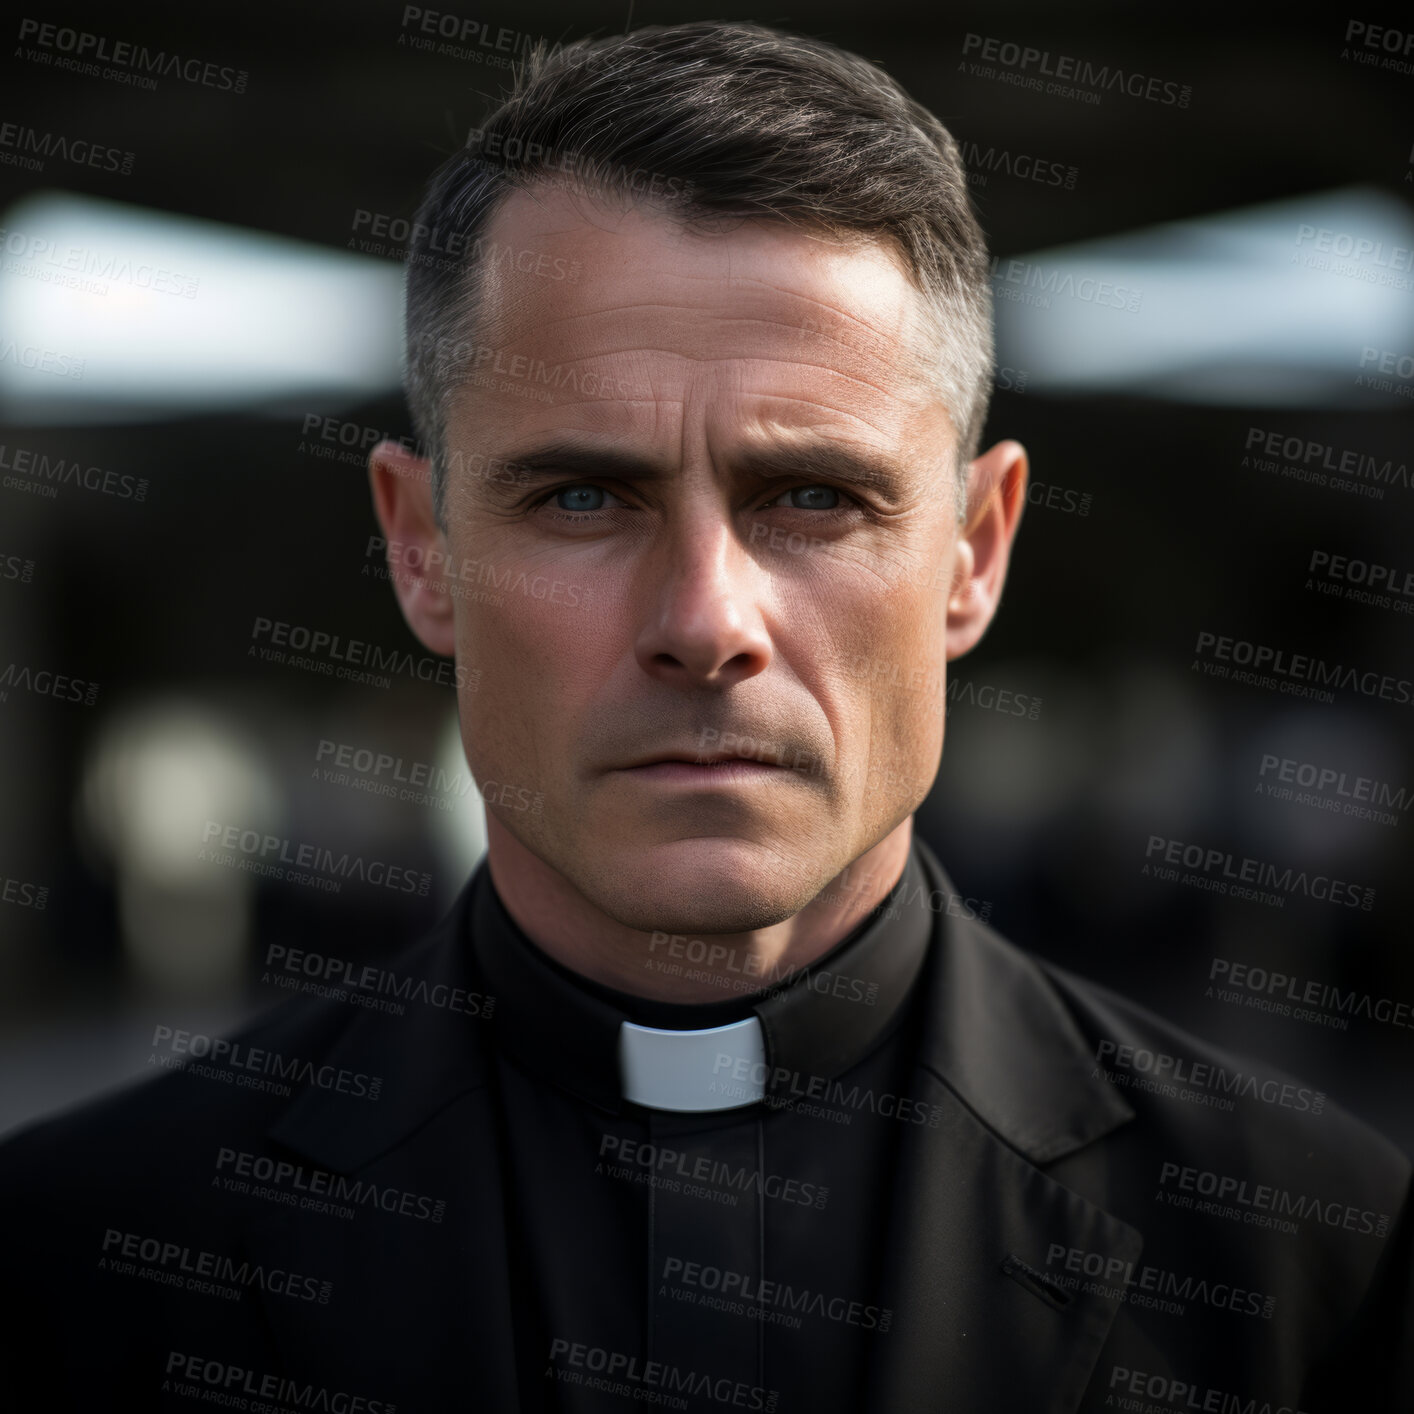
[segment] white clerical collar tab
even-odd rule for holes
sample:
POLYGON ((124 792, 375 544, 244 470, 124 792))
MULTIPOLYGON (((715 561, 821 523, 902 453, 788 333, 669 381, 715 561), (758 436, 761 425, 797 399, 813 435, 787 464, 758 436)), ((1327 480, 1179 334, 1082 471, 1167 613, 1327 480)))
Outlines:
POLYGON ((736 1108, 759 1102, 765 1094, 766 1065, 764 1039, 759 1018, 752 1016, 729 1025, 701 1030, 663 1030, 622 1022, 619 1034, 619 1059, 623 1098, 645 1107, 663 1110, 697 1112, 736 1108))

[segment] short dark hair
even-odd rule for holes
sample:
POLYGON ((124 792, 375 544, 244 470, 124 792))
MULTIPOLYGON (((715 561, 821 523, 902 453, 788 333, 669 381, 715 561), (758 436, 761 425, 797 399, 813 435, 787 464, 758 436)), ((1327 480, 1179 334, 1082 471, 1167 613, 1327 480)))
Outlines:
POLYGON ((986 243, 971 205, 957 144, 943 125, 875 64, 825 42, 746 23, 695 22, 534 49, 517 75, 512 93, 433 175, 415 221, 406 285, 406 389, 419 440, 430 456, 437 522, 444 523, 447 402, 474 361, 482 235, 500 201, 513 190, 570 177, 578 190, 658 199, 683 222, 752 215, 792 221, 841 237, 867 236, 893 243, 925 299, 939 360, 931 367, 957 432, 958 488, 978 448, 995 371, 986 243))

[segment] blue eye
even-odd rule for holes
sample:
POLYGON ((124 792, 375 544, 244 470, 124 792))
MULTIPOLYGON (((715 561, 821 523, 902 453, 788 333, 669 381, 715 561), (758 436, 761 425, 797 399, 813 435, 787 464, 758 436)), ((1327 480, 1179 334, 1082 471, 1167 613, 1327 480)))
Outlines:
POLYGON ((804 486, 795 488, 784 494, 789 497, 791 508, 813 510, 826 510, 838 508, 840 493, 832 488, 824 486, 804 486))
POLYGON ((586 485, 561 489, 556 493, 554 498, 557 508, 568 511, 595 511, 603 508, 605 493, 603 489, 595 486, 586 485))

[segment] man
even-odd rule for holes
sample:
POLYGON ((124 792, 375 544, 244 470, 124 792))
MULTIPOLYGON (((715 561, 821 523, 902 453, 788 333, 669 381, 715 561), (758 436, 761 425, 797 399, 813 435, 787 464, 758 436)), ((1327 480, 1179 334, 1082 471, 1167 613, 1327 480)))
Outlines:
POLYGON ((386 443, 370 459, 373 495, 405 619, 428 649, 457 658, 463 746, 488 796, 488 855, 441 926, 356 1001, 294 1002, 209 1052, 208 1063, 27 1131, 3 1150, 14 1289, 12 1383, 47 1408, 622 1410, 1333 1410, 1408 1407, 1409 1165, 1390 1145, 1306 1086, 1214 1049, 1115 996, 1031 958, 988 931, 910 828, 941 758, 945 664, 975 646, 996 611, 1025 495, 1026 453, 1012 441, 978 452, 992 369, 986 258, 952 138, 875 67, 826 45, 743 25, 693 24, 572 46, 533 63, 514 94, 432 180, 408 279, 408 391, 428 461, 386 443), (272 1072, 300 1081, 292 1097, 260 1082, 272 1072))

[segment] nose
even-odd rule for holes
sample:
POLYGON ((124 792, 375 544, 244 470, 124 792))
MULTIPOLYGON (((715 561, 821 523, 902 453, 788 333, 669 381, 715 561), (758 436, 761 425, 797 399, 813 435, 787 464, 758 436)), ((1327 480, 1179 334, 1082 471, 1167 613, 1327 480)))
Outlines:
POLYGON ((704 510, 667 533, 648 569, 651 579, 641 583, 647 611, 635 645, 637 659, 644 672, 674 686, 726 688, 764 671, 772 657, 772 645, 761 610, 760 596, 765 590, 759 566, 741 545, 726 511, 704 510))

